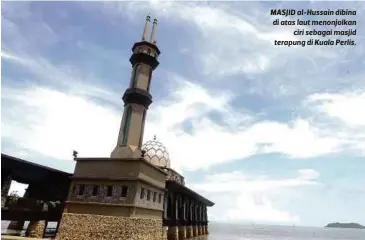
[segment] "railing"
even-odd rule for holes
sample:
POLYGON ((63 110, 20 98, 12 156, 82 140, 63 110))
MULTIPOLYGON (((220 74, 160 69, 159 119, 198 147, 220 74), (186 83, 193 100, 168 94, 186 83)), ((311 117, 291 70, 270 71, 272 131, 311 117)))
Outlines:
POLYGON ((49 238, 56 237, 57 232, 57 228, 46 228, 43 234, 43 238, 49 238))
MULTIPOLYGON (((28 228, 24 228, 20 230, 16 230, 2 229, 2 234, 4 235, 13 236, 26 237, 27 229, 28 228)), ((57 232, 57 228, 45 228, 43 234, 43 238, 52 238, 56 237, 57 232)))
POLYGON ((43 206, 33 199, 23 198, 17 198, 11 197, 9 196, 6 200, 5 206, 4 207, 9 209, 10 210, 28 210, 41 211, 43 206))
POLYGON ((49 201, 45 201, 28 198, 21 198, 9 196, 6 200, 6 202, 4 208, 6 208, 10 210, 11 211, 17 210, 26 211, 32 211, 53 212, 57 212, 62 211, 63 206, 62 206, 61 202, 57 201, 55 202, 49 201))
POLYGON ((176 182, 182 185, 185 185, 184 177, 181 176, 181 175, 174 171, 170 169, 168 171, 167 180, 171 180, 176 182))

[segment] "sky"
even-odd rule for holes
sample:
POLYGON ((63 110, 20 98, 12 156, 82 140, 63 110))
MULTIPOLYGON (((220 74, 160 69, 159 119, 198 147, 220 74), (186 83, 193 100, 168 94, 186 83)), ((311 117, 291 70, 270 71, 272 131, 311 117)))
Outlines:
POLYGON ((76 149, 81 157, 108 157, 115 146, 123 110, 122 96, 129 82, 131 71, 129 60, 132 44, 141 40, 146 14, 158 18, 157 45, 161 51, 159 67, 153 73, 151 88, 153 102, 148 111, 144 141, 152 140, 154 134, 168 148, 172 167, 185 176, 187 186, 216 203, 209 211, 209 220, 214 221, 257 224, 293 224, 307 226, 323 226, 330 222, 356 222, 365 224, 365 45, 364 41, 365 5, 358 2, 169 2, 152 1, 148 2, 2 2, 1 35, 1 152, 72 173, 75 166, 71 152, 76 149), (275 17, 268 14, 271 8, 357 9, 357 15, 347 18, 357 20, 356 46, 312 46, 300 47, 274 46, 273 40, 302 40, 308 38, 294 36, 293 32, 298 26, 272 26, 275 17))

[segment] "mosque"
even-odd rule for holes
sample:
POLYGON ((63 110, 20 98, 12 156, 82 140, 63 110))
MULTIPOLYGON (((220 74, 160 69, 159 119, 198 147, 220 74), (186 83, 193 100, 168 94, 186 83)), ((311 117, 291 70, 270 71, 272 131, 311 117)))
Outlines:
POLYGON ((117 143, 109 158, 79 158, 75 156, 76 165, 74 171, 56 239, 65 239, 92 240, 109 239, 137 240, 185 239, 208 234, 208 222, 207 207, 212 207, 214 203, 185 186, 184 177, 171 168, 169 155, 167 150, 156 138, 143 144, 144 127, 148 108, 152 102, 150 91, 153 71, 159 66, 158 58, 161 53, 156 44, 156 38, 157 18, 153 21, 151 34, 148 41, 148 30, 151 17, 147 16, 141 41, 135 43, 132 48, 132 54, 129 60, 132 66, 132 72, 129 86, 123 95, 124 109, 117 143))

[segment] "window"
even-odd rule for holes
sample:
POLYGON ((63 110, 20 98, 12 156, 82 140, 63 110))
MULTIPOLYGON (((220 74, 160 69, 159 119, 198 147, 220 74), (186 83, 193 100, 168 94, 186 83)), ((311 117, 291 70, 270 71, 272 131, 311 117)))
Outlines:
POLYGON ((147 53, 149 55, 151 55, 151 50, 152 49, 148 48, 147 53))
POLYGON ((147 201, 149 201, 151 197, 151 191, 149 189, 147 192, 147 201))
POLYGON ((145 189, 143 188, 141 188, 140 199, 143 199, 145 194, 145 189))
POLYGON ((85 185, 84 184, 80 184, 79 187, 78 195, 80 196, 84 195, 85 187, 85 185))
POLYGON ((124 198, 127 196, 128 188, 127 186, 122 186, 121 197, 124 198))
POLYGON ((126 113, 126 117, 125 122, 123 128, 123 134, 122 145, 126 145, 128 140, 129 127, 131 119, 132 111, 131 106, 128 106, 126 113))
POLYGON ((156 202, 157 194, 155 191, 153 194, 153 202, 156 202))
POLYGON ((94 185, 92 191, 92 196, 97 196, 99 192, 99 186, 98 185, 94 185))
POLYGON ((162 198, 162 194, 159 194, 159 198, 158 202, 161 203, 162 198))
POLYGON ((113 194, 112 195, 113 191, 113 186, 107 186, 107 197, 111 197, 113 194))

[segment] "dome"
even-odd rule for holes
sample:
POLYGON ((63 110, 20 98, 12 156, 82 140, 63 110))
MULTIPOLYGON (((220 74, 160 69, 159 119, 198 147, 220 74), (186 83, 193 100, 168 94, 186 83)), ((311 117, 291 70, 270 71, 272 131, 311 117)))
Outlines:
POLYGON ((170 167, 170 161, 168 152, 166 148, 163 144, 156 140, 156 137, 154 137, 154 140, 146 141, 148 142, 144 143, 141 149, 145 151, 146 151, 144 157, 145 159, 155 165, 163 167, 170 167))

